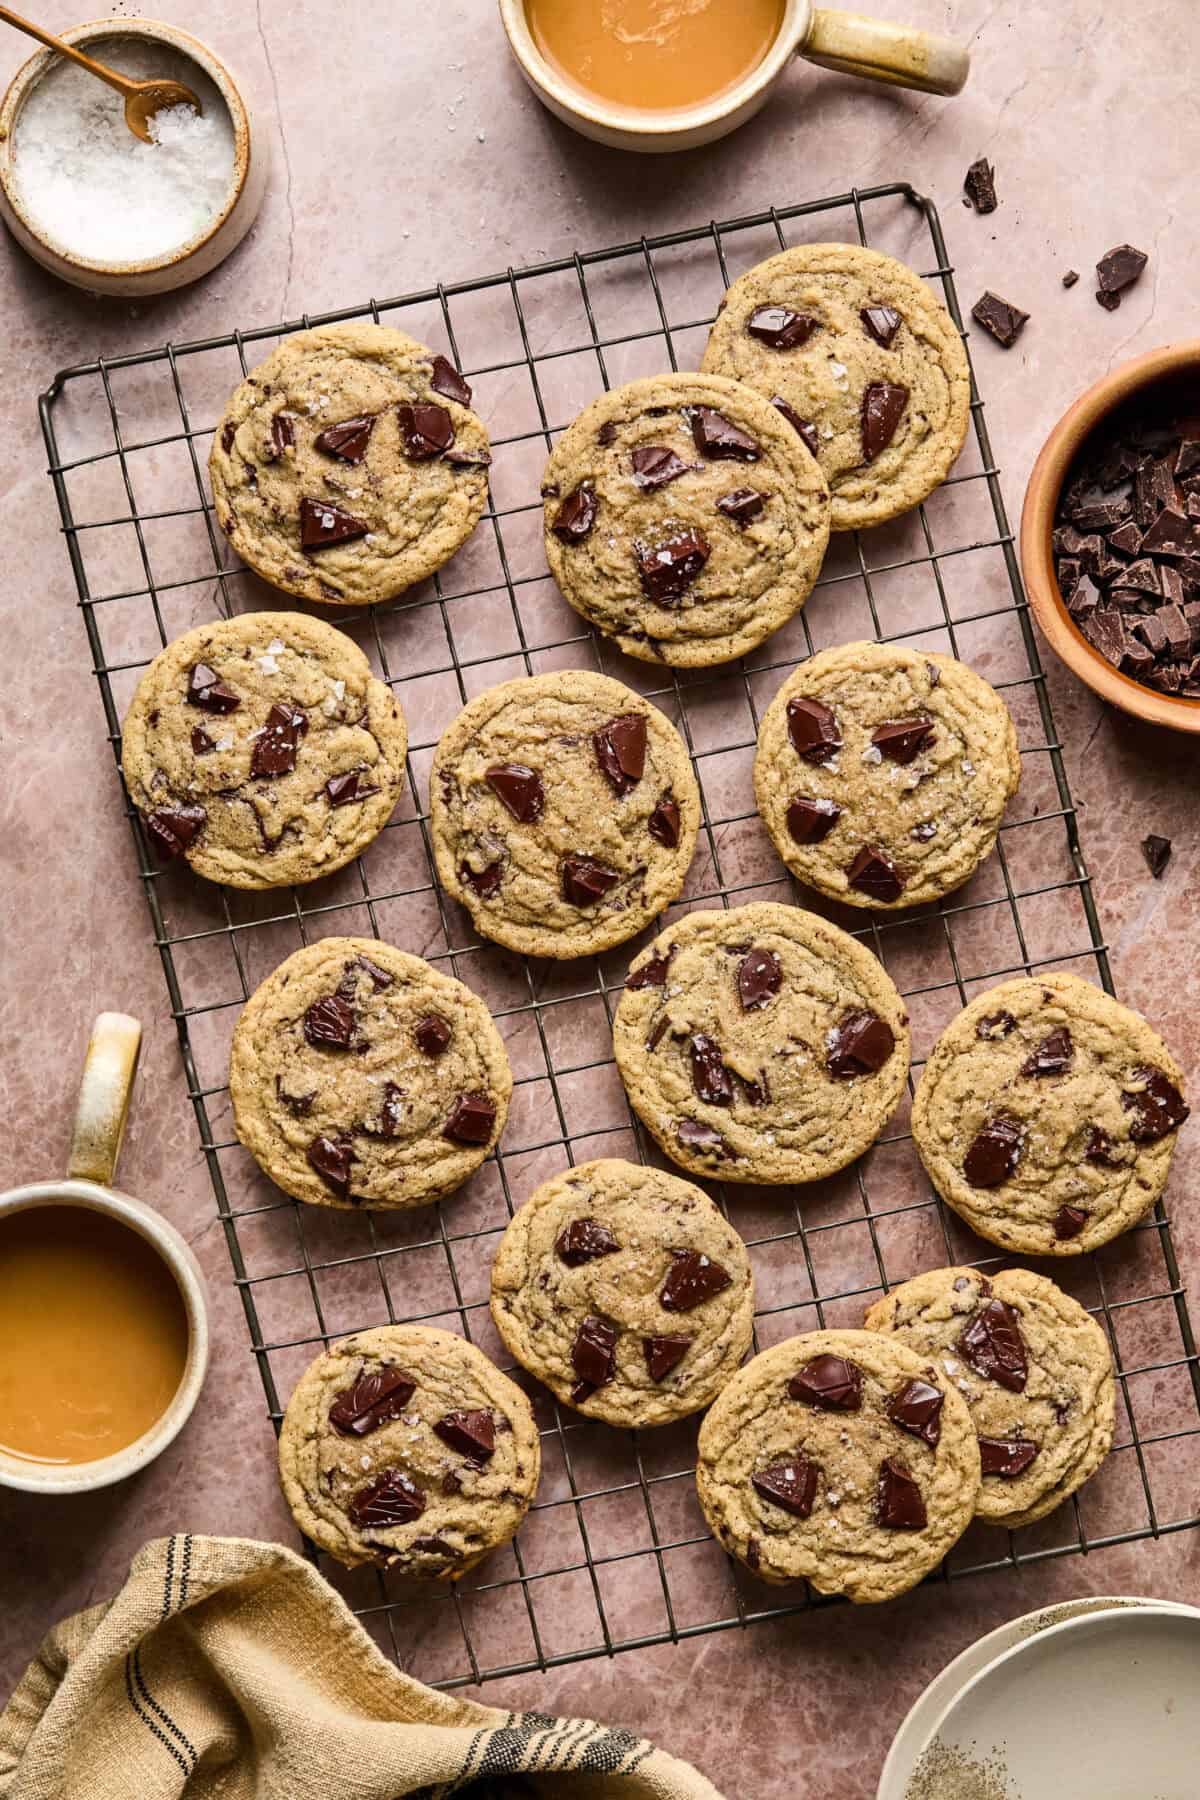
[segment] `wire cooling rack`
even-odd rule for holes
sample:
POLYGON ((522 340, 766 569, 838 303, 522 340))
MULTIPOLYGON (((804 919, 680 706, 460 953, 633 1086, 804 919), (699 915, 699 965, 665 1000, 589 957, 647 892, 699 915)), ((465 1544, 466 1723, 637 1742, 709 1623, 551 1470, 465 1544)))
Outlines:
MULTIPOLYGON (((806 611, 738 665, 678 674, 625 659, 570 612, 547 576, 541 542, 540 470, 554 437, 601 386, 697 363, 722 291, 741 271, 784 245, 832 238, 874 244, 913 265, 962 321, 936 209, 906 184, 891 184, 665 235, 339 312, 109 359, 61 372, 40 404, 51 471, 114 751, 122 715, 144 666, 168 639, 215 615, 280 605, 280 597, 235 563, 214 520, 204 471, 211 433, 232 387, 281 335, 308 325, 371 317, 446 351, 469 376, 494 444, 491 508, 471 540, 435 578, 386 608, 333 614, 398 693, 410 728, 410 792, 381 838, 345 871, 304 888, 253 895, 214 887, 153 860, 135 813, 128 811, 195 1115, 271 1419, 323 1344, 356 1328, 415 1319, 459 1329, 507 1366, 486 1306, 491 1255, 514 1208, 563 1164, 600 1154, 657 1159, 625 1101, 611 1056, 610 1020, 635 943, 591 962, 536 964, 480 941, 434 880, 424 799, 433 744, 465 700, 501 679, 582 665, 617 675, 666 710, 689 745, 704 801, 701 841, 680 908, 771 898, 817 907, 869 943, 907 997, 917 1066, 962 1003, 1010 974, 1063 967, 1112 983, 979 396, 972 387, 972 434, 951 478, 913 514, 868 534, 837 537, 806 611), (243 1001, 285 954, 326 934, 377 934, 448 968, 487 1000, 506 1040, 517 1084, 501 1151, 448 1202, 415 1212, 350 1214, 300 1206, 273 1188, 234 1139, 226 1080, 229 1039, 243 1001), (953 652, 1002 691, 1017 721, 1025 774, 994 854, 966 887, 938 905, 876 919, 824 904, 790 882, 754 811, 750 769, 759 717, 788 670, 815 649, 866 636, 953 652)), ((804 1589, 764 1589, 729 1562, 708 1534, 693 1491, 695 1423, 622 1433, 573 1414, 515 1371, 535 1400, 545 1466, 538 1501, 517 1539, 453 1589, 408 1588, 387 1572, 327 1569, 382 1646, 428 1680, 451 1687, 777 1617, 818 1602, 804 1589)), ((1195 1351, 1166 1217, 1162 1210, 1099 1254, 1056 1263, 1054 1273, 1107 1327, 1119 1372, 1117 1446, 1097 1476, 1046 1521, 1015 1536, 976 1524, 948 1559, 941 1578, 1020 1565, 1195 1526, 1200 1424, 1195 1351)), ((819 1325, 855 1325, 882 1289, 945 1261, 997 1262, 933 1196, 907 1136, 907 1099, 879 1143, 855 1168, 812 1188, 711 1190, 747 1240, 757 1282, 756 1348, 819 1325)))

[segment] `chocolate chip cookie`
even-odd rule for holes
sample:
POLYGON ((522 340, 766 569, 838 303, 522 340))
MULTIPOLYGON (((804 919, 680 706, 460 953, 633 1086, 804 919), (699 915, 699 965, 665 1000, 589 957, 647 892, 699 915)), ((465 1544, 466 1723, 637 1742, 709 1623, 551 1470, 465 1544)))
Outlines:
POLYGON ((976 1507, 979 1517, 1011 1529, 1031 1523, 1048 1514, 1094 1473, 1112 1446, 1116 1394, 1112 1358, 1103 1328, 1049 1279, 1026 1270, 1007 1270, 989 1277, 972 1268, 947 1268, 926 1273, 899 1286, 867 1311, 866 1328, 885 1333, 937 1367, 943 1380, 964 1396, 979 1440, 982 1480, 976 1507))
POLYGON ((800 881, 845 904, 877 910, 900 909, 936 899, 964 883, 993 847, 1008 802, 1020 783, 1020 760, 1013 721, 1002 699, 980 676, 952 657, 863 641, 827 650, 802 663, 777 692, 762 721, 754 767, 757 806, 780 856, 800 881))
POLYGON ((1010 1251, 1028 1255, 1073 1255, 1096 1248, 1138 1222, 1165 1188, 1178 1129, 1188 1116, 1181 1071, 1161 1039, 1141 1017, 1080 977, 1057 973, 1009 981, 977 997, 948 1025, 929 1058, 915 1096, 912 1117, 913 1140, 937 1192, 983 1237, 1010 1251))
POLYGON ((731 286, 712 329, 701 367, 751 385, 778 407, 819 460, 831 490, 833 531, 878 525, 916 506, 945 478, 963 445, 969 420, 970 372, 962 337, 942 303, 913 271, 889 256, 847 244, 813 244, 785 250, 748 271, 731 286))
POLYGON ((466 907, 479 933, 527 955, 563 959, 600 952, 635 935, 680 893, 691 861, 699 822, 699 794, 687 752, 677 732, 658 709, 613 679, 575 670, 517 679, 492 688, 468 703, 437 745, 430 776, 431 835, 438 876, 450 895, 466 907))
POLYGON ((821 1593, 839 1593, 858 1603, 888 1600, 912 1587, 947 1554, 972 1519, 980 1480, 979 1453, 967 1405, 933 1360, 870 1331, 822 1330, 788 1340, 754 1358, 721 1392, 700 1428, 696 1482, 701 1505, 717 1540, 762 1580, 779 1583, 805 1579, 821 1593))
POLYGON ((820 570, 829 533, 829 499, 824 477, 808 448, 760 395, 717 376, 676 373, 634 381, 593 401, 560 438, 547 463, 542 485, 547 557, 552 572, 568 603, 633 657, 684 667, 717 665, 749 652, 802 607, 820 570))
POLYGON ((154 657, 138 686, 123 725, 122 769, 128 790, 159 858, 183 857, 199 875, 240 888, 263 889, 312 881, 343 867, 379 834, 393 811, 405 782, 407 734, 400 708, 388 685, 372 676, 367 659, 348 637, 324 623, 293 612, 248 613, 194 628, 154 657))
POLYGON ((406 1324, 363 1331, 334 1345, 312 1363, 301 1377, 287 1406, 279 1442, 279 1467, 283 1491, 299 1527, 314 1543, 348 1566, 374 1561, 403 1575, 454 1582, 517 1531, 537 1490, 541 1445, 529 1403, 522 1391, 464 1338, 443 1330, 406 1324))
POLYGON ((518 1211, 504 1234, 493 1266, 491 1308, 498 1330, 515 1358, 567 1404, 617 1427, 659 1425, 706 1407, 733 1374, 752 1343, 753 1281, 745 1245, 704 1192, 673 1175, 615 1158, 581 1164, 542 1184, 518 1211))
POLYGON ((631 1103, 657 1142, 673 1160, 691 1172, 731 1182, 777 1184, 814 1182, 847 1166, 873 1143, 895 1108, 907 1079, 910 1050, 908 1019, 900 995, 877 959, 851 936, 817 916, 794 907, 762 902, 722 911, 694 912, 672 923, 633 964, 614 1021, 614 1054, 631 1103))
POLYGON ((311 329, 286 338, 234 391, 214 439, 208 466, 218 522, 241 559, 265 580, 291 594, 329 605, 368 605, 390 599, 442 567, 472 531, 486 506, 489 445, 486 429, 470 409, 471 389, 450 362, 399 331, 363 322, 311 329))
POLYGON ((239 1018, 232 1042, 230 1088, 238 1137, 274 1182, 299 1200, 330 1207, 409 1208, 426 1204, 462 1185, 499 1141, 506 1118, 513 1080, 503 1044, 486 1007, 467 987, 418 958, 375 939, 330 937, 294 952, 257 988, 239 1018))

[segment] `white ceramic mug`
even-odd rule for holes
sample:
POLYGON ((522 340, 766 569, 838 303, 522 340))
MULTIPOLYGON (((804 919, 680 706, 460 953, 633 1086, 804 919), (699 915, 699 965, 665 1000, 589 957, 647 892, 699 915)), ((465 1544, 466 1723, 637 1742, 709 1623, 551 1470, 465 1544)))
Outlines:
POLYGON ((157 1457, 177 1435, 192 1412, 206 1373, 209 1345, 206 1286, 200 1267, 182 1236, 150 1206, 111 1187, 122 1139, 141 1040, 140 1022, 126 1015, 106 1012, 96 1019, 86 1054, 66 1178, 29 1184, 0 1195, 0 1217, 37 1207, 83 1208, 105 1214, 138 1234, 156 1252, 175 1281, 185 1309, 188 1331, 188 1348, 182 1376, 172 1400, 156 1422, 140 1438, 104 1458, 77 1464, 41 1464, 0 1451, 0 1487, 50 1494, 80 1493, 111 1485, 131 1475, 157 1457))
POLYGON ((560 76, 538 50, 530 30, 524 0, 498 0, 508 43, 529 85, 552 113, 583 135, 613 147, 654 152, 681 150, 708 143, 730 132, 758 112, 794 55, 837 71, 939 95, 958 94, 968 77, 970 60, 966 47, 944 36, 844 12, 814 7, 809 0, 787 0, 779 32, 763 60, 739 83, 710 100, 688 108, 653 110, 618 106, 584 92, 560 76))

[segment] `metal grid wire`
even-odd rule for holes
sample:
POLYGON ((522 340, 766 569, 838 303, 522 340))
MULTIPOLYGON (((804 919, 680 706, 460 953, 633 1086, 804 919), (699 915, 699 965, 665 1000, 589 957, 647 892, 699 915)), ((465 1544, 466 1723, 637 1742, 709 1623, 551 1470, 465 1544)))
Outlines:
MULTIPOLYGON (((272 1421, 301 1370, 326 1342, 357 1328, 411 1319, 451 1325, 508 1365, 485 1303, 491 1254, 515 1206, 563 1163, 601 1154, 657 1159, 626 1103, 611 1058, 610 1020, 628 962, 648 936, 608 956, 559 966, 529 962, 479 940, 434 881, 423 792, 433 744, 465 699, 512 675, 584 665, 620 676, 674 718, 692 754, 704 801, 702 837, 681 907, 772 898, 818 906, 870 944, 907 998, 919 1061, 961 1004, 998 978, 1058 966, 1112 983, 978 392, 972 387, 973 434, 950 480, 913 514, 869 534, 838 537, 805 612, 743 663, 697 673, 662 671, 625 659, 563 605, 544 569, 538 477, 551 441, 600 386, 697 362, 721 293, 737 273, 782 246, 832 237, 888 249, 919 269, 962 320, 934 206, 897 183, 622 245, 364 307, 95 362, 60 373, 40 405, 54 484, 115 753, 121 715, 148 659, 192 623, 280 602, 232 559, 214 519, 204 472, 210 435, 232 385, 286 331, 353 318, 384 319, 445 350, 468 375, 494 440, 491 506, 477 533, 439 576, 388 607, 335 615, 397 692, 410 727, 410 793, 381 838, 345 871, 301 889, 249 894, 218 889, 154 862, 134 811, 128 811, 202 1144, 272 1421), (517 1086, 501 1150, 457 1196, 416 1213, 347 1214, 300 1206, 278 1193, 234 1141, 226 1083, 228 1041, 241 1004, 286 953, 324 934, 379 934, 448 968, 486 998, 507 1041, 517 1086), (788 879, 754 812, 749 770, 761 711, 788 670, 816 648, 865 636, 947 650, 974 664, 1003 692, 1017 722, 1026 774, 992 857, 964 889, 937 905, 878 919, 820 904, 788 879)), ((645 1433, 615 1431, 560 1408, 528 1381, 543 1434, 543 1485, 519 1538, 455 1588, 413 1591, 387 1572, 327 1570, 385 1649, 435 1683, 456 1686, 771 1618, 817 1603, 806 1590, 762 1589, 722 1555, 706 1530, 693 1489, 695 1421, 645 1433)), ((1120 1372, 1117 1446, 1099 1475, 1047 1520, 1015 1536, 974 1525, 940 1572, 944 1580, 1195 1526, 1200 1400, 1195 1351, 1165 1214, 1161 1210, 1101 1253, 1056 1264, 1054 1275, 1104 1322, 1120 1372)), ((869 1302, 886 1287, 944 1261, 998 1262, 933 1197, 907 1137, 907 1104, 858 1166, 810 1189, 710 1189, 747 1241, 757 1281, 756 1349, 816 1325, 858 1325, 869 1302)))

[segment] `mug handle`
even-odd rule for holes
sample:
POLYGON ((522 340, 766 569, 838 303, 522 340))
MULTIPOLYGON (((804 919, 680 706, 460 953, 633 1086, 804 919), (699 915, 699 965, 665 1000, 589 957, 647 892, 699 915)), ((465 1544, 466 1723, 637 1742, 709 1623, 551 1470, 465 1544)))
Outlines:
POLYGON ((68 1161, 68 1176, 108 1186, 112 1182, 123 1138, 142 1037, 141 1022, 127 1014, 105 1012, 96 1017, 85 1056, 68 1161))
POLYGON ((797 48, 804 59, 836 71, 942 96, 956 95, 964 86, 971 66, 968 48, 947 37, 870 18, 856 13, 814 8, 806 39, 797 48))

